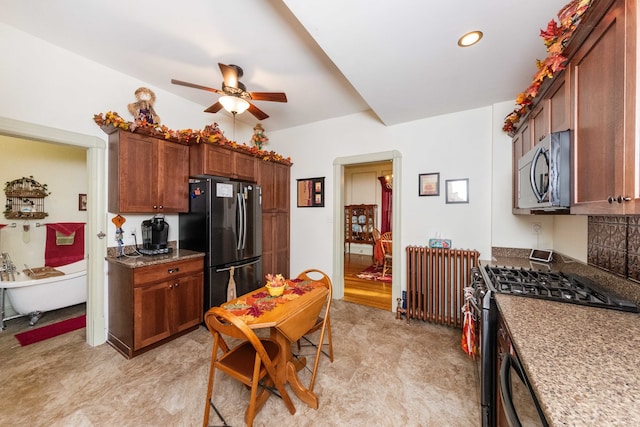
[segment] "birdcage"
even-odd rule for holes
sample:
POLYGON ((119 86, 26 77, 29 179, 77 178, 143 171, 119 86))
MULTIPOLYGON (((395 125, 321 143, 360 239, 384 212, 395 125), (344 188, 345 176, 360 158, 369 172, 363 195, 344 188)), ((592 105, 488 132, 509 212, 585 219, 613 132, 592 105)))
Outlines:
POLYGON ((44 219, 48 214, 44 209, 44 198, 49 195, 46 184, 41 184, 33 179, 33 177, 24 177, 5 183, 5 189, 6 201, 4 214, 7 219, 44 219))

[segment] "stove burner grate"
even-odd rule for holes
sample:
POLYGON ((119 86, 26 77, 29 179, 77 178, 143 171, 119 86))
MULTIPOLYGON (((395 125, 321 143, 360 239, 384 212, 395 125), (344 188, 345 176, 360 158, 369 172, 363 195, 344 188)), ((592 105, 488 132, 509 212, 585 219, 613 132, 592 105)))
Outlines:
POLYGON ((495 267, 486 266, 485 271, 488 276, 488 282, 496 292, 521 296, 545 299, 599 307, 616 309, 626 311, 638 312, 639 310, 635 303, 615 298, 587 279, 579 276, 565 274, 561 272, 545 272, 521 268, 495 267))

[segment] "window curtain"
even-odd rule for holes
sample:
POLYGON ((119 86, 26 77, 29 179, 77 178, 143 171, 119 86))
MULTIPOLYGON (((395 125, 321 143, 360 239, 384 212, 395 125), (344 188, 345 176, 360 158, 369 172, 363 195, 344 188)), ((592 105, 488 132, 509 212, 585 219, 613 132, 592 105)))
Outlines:
POLYGON ((387 184, 385 176, 378 177, 381 184, 382 189, 381 198, 381 217, 380 232, 383 233, 391 231, 392 215, 392 189, 387 184))

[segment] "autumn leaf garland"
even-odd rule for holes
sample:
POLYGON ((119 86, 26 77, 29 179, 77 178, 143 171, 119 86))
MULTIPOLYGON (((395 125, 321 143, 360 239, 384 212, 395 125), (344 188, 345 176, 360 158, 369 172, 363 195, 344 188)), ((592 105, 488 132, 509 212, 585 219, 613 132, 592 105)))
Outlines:
POLYGON ((530 86, 516 97, 516 109, 505 118, 503 130, 511 135, 515 133, 515 126, 523 116, 529 112, 533 99, 537 96, 541 86, 545 79, 550 79, 565 68, 566 57, 562 55, 582 16, 591 4, 593 0, 573 0, 562 8, 558 13, 559 26, 554 18, 548 24, 546 30, 541 30, 540 35, 547 49, 548 56, 544 61, 536 60, 537 71, 530 86))
POLYGON ((202 130, 185 129, 177 130, 172 130, 164 125, 159 125, 148 123, 144 120, 127 121, 120 116, 115 112, 110 111, 103 114, 95 114, 93 118, 95 123, 107 132, 109 127, 119 128, 133 132, 137 130, 144 131, 157 137, 189 144, 208 143, 227 146, 247 153, 262 160, 276 162, 290 165, 292 160, 288 157, 286 158, 279 154, 273 151, 262 150, 255 146, 250 146, 227 139, 219 128, 217 123, 207 126, 202 130))

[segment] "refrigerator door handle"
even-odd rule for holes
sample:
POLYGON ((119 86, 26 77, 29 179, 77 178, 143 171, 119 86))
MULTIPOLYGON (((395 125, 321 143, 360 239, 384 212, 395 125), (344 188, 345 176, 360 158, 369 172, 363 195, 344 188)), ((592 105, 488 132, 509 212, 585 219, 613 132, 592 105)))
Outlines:
MULTIPOLYGON (((238 265, 236 265, 232 266, 236 269, 249 266, 258 263, 262 261, 259 259, 258 259, 250 262, 238 265)), ((216 268, 215 272, 221 272, 228 271, 232 268, 230 267, 226 267, 224 268, 219 268, 221 269, 216 268)))
POLYGON ((246 199, 241 195, 242 205, 243 218, 243 222, 242 243, 242 250, 246 249, 247 226, 247 212, 246 199))
POLYGON ((238 227, 237 238, 237 250, 241 250, 242 246, 244 230, 244 219, 242 203, 242 196, 241 192, 236 194, 237 200, 237 206, 236 211, 238 227))

